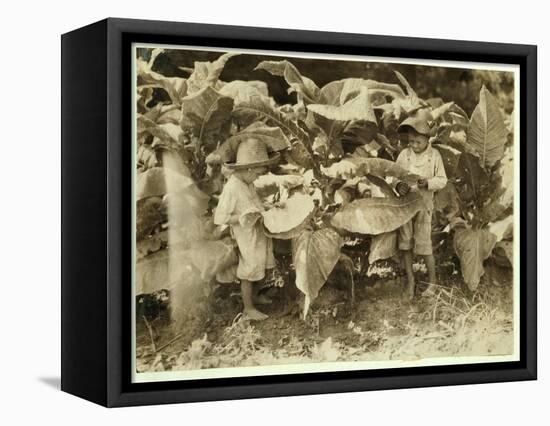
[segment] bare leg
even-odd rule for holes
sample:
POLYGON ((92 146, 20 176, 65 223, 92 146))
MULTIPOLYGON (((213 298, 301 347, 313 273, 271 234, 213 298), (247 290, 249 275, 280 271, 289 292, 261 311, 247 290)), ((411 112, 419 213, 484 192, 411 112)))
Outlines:
POLYGON ((407 291, 406 293, 408 300, 412 300, 414 296, 415 288, 415 282, 412 264, 412 250, 404 250, 403 253, 404 264, 407 276, 407 291))
POLYGON ((241 292, 243 301, 244 309, 244 314, 253 320, 262 320, 267 318, 268 316, 261 312, 256 309, 253 303, 253 292, 252 283, 247 280, 241 280, 241 292))
POLYGON ((426 291, 433 291, 434 289, 433 285, 438 283, 437 282, 435 264, 435 259, 433 255, 425 255, 424 258, 426 265, 428 273, 428 281, 429 285, 426 291))

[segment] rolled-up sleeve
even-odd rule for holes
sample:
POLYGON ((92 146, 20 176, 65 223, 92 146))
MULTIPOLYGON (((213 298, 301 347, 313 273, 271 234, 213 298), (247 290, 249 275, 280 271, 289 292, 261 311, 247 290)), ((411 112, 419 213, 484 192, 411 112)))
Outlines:
POLYGON ((447 182, 447 178, 442 158, 439 152, 435 149, 433 150, 434 168, 434 177, 427 179, 428 186, 428 190, 433 191, 437 191, 442 189, 446 186, 447 182))

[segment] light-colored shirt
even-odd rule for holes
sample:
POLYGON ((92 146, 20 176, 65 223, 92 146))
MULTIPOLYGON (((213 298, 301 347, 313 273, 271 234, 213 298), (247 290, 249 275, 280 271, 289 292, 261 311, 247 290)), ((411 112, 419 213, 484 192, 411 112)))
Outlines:
POLYGON ((397 164, 413 174, 419 175, 422 179, 426 179, 428 187, 427 190, 419 190, 431 207, 433 200, 433 196, 434 192, 443 189, 447 183, 447 178, 441 154, 435 149, 430 144, 424 152, 417 154, 410 148, 405 148, 399 155, 396 161, 397 164))
POLYGON ((228 224, 232 215, 236 215, 239 219, 238 223, 231 224, 231 233, 237 244, 239 253, 239 264, 237 268, 237 278, 252 281, 257 281, 264 278, 266 269, 271 269, 276 265, 273 253, 272 239, 266 236, 261 220, 256 221, 254 225, 248 226, 240 219, 245 215, 252 212, 260 212, 265 210, 253 184, 247 184, 232 174, 223 188, 214 216, 214 224, 219 225, 228 224))

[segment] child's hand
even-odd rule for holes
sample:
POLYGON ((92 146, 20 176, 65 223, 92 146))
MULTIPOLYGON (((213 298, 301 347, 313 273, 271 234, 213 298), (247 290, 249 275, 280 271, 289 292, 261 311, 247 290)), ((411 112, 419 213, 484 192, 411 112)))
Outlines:
POLYGON ((406 182, 398 182, 396 186, 396 189, 399 194, 399 195, 404 196, 408 194, 410 192, 411 188, 406 182))
POLYGON ((262 217, 261 213, 258 211, 253 211, 244 214, 239 218, 239 222, 241 226, 247 227, 251 227, 255 225, 258 220, 262 217))
POLYGON ((426 179, 419 179, 417 182, 418 188, 421 189, 428 189, 428 183, 426 179))

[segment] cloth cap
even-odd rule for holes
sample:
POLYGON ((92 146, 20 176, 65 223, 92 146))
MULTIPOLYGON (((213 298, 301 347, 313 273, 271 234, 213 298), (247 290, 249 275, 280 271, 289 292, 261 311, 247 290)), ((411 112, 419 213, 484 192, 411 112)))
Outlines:
POLYGON ((398 128, 398 131, 406 131, 408 127, 412 128, 419 133, 427 136, 431 136, 435 129, 435 123, 431 113, 428 109, 424 108, 418 110, 412 115, 403 121, 398 128))

